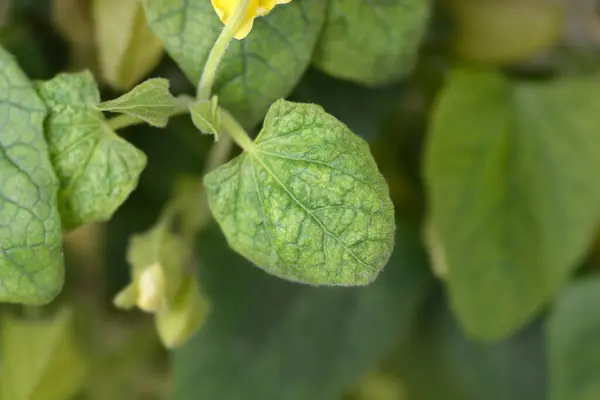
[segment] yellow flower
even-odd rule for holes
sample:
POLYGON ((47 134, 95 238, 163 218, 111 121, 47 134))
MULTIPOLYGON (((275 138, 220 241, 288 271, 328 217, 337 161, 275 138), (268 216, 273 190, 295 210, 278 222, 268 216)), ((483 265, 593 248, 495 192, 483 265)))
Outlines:
MULTIPOLYGON (((248 6, 241 22, 234 36, 238 40, 245 38, 252 29, 254 20, 257 17, 263 16, 269 13, 277 4, 288 4, 292 0, 249 0, 248 6)), ((213 6, 221 21, 226 24, 233 13, 240 0, 211 0, 213 6)))

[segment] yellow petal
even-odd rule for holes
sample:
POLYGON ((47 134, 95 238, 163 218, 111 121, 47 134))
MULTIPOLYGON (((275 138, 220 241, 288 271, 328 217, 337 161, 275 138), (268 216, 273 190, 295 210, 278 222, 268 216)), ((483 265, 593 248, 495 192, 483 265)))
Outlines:
MULTIPOLYGON (((257 15, 258 5, 258 0, 250 0, 247 8, 240 25, 234 35, 237 40, 245 38, 251 30, 253 25, 254 19, 257 15)), ((234 11, 240 0, 211 0, 213 6, 217 14, 223 23, 226 24, 234 11)))
POLYGON ((281 4, 286 4, 291 2, 291 0, 258 0, 258 5, 257 16, 263 16, 269 13, 276 5, 281 4))

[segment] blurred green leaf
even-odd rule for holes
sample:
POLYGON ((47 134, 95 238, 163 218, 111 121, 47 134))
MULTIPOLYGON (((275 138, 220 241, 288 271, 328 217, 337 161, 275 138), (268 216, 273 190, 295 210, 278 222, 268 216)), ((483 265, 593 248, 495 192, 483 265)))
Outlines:
MULTIPOLYGON (((223 107, 233 113, 238 120, 246 126, 252 126, 262 119, 270 105, 276 100, 289 94, 309 64, 324 18, 326 2, 322 0, 299 0, 276 8, 266 16, 255 20, 253 29, 246 39, 231 43, 222 61, 213 90, 223 107)), ((167 50, 195 85, 199 80, 207 57, 223 26, 210 2, 206 0, 144 0, 150 26, 162 40, 167 50)))
POLYGON ((324 30, 318 42, 313 64, 332 76, 371 86, 387 84, 399 80, 411 71, 416 61, 419 45, 424 34, 431 6, 431 0, 330 0, 327 18, 324 30))
POLYGON ((96 109, 96 105, 101 101, 93 76, 88 72, 70 74, 63 73, 48 81, 39 83, 37 87, 40 95, 50 111, 45 127, 51 160, 61 182, 58 198, 61 215, 65 229, 72 229, 86 223, 108 220, 119 206, 124 202, 137 185, 139 177, 146 164, 146 155, 112 131, 107 124, 101 112, 96 109))
POLYGON ((349 127, 352 131, 367 140, 379 137, 383 130, 385 120, 394 110, 403 89, 398 85, 383 88, 368 88, 351 82, 333 78, 313 68, 307 71, 289 99, 298 102, 319 104, 330 114, 334 116, 349 127))
POLYGON ((180 346, 189 340, 204 323, 210 308, 210 303, 207 297, 202 294, 197 283, 195 274, 187 276, 181 286, 180 290, 172 304, 167 310, 157 312, 155 316, 155 322, 159 336, 163 344, 168 348, 175 348, 180 346))
POLYGON ((511 83, 499 74, 477 71, 457 71, 450 78, 433 114, 425 167, 430 200, 432 222, 445 251, 448 270, 447 281, 453 306, 466 331, 474 337, 489 340, 500 339, 516 331, 549 301, 579 263, 593 241, 600 214, 600 187, 597 183, 596 171, 600 170, 600 138, 598 131, 600 112, 600 97, 596 96, 596 88, 600 82, 596 76, 567 79, 544 83, 511 83))
POLYGON ((127 93, 116 99, 103 102, 97 105, 98 110, 116 112, 136 117, 155 127, 165 127, 170 117, 175 109, 176 100, 169 91, 169 81, 162 78, 153 78, 145 81, 137 86, 127 93))
POLYGON ((564 24, 562 8, 556 2, 548 1, 494 0, 489 1, 471 0, 453 0, 453 10, 458 31, 455 41, 455 48, 459 55, 470 60, 501 65, 508 65, 527 60, 542 53, 557 44, 563 31, 564 24))
POLYGON ((236 254, 228 251, 226 242, 216 228, 201 236, 199 252, 201 265, 200 278, 213 304, 212 311, 204 328, 174 355, 174 399, 180 400, 204 398, 218 400, 237 399, 256 400, 272 399, 285 400, 326 400, 340 398, 345 391, 379 362, 394 345, 396 339, 407 334, 413 316, 432 282, 425 264, 425 256, 413 229, 401 224, 396 237, 396 249, 387 267, 373 284, 362 288, 316 288, 282 281, 264 273, 236 254))
POLYGON ((493 344, 482 344, 470 340, 461 329, 458 322, 445 302, 435 299, 421 314, 421 320, 409 338, 402 343, 399 350, 389 361, 387 371, 396 373, 403 382, 408 394, 407 399, 430 400, 545 400, 547 391, 546 382, 546 359, 543 332, 543 321, 538 320, 516 333, 509 339, 493 344))
POLYGON ((48 149, 44 138, 43 123, 46 113, 44 105, 37 95, 31 83, 21 70, 11 55, 0 46, 0 236, 0 301, 42 304, 50 302, 62 288, 64 276, 61 224, 57 204, 58 181, 48 157, 48 149))
POLYGON ((19 400, 69 400, 81 389, 86 373, 86 367, 84 359, 75 346, 74 338, 72 332, 72 313, 68 310, 64 309, 48 320, 21 320, 11 317, 4 320, 2 330, 2 383, 1 387, 2 399, 19 400))
POLYGON ((103 78, 114 88, 127 91, 142 79, 156 67, 164 53, 162 44, 148 27, 145 14, 140 0, 92 0, 92 11, 98 47, 99 57, 103 78))
POLYGON ((598 312, 598 306, 600 302, 600 279, 597 275, 570 284, 564 291, 559 294, 556 304, 550 315, 547 327, 551 400, 594 400, 600 398, 600 371, 599 367, 600 353, 600 316, 598 312))
POLYGON ((222 228, 231 247, 269 273, 282 278, 315 285, 364 285, 372 282, 388 261, 393 248, 394 230, 394 210, 386 182, 378 170, 367 143, 317 105, 296 103, 280 100, 271 107, 259 135, 239 157, 206 175, 204 181, 211 212, 222 228))
POLYGON ((147 232, 132 236, 128 245, 127 259, 131 267, 131 283, 115 298, 115 304, 122 308, 130 308, 136 305, 144 311, 151 312, 167 309, 173 304, 181 287, 184 276, 185 264, 188 260, 190 251, 182 239, 168 231, 165 226, 158 224, 147 232))

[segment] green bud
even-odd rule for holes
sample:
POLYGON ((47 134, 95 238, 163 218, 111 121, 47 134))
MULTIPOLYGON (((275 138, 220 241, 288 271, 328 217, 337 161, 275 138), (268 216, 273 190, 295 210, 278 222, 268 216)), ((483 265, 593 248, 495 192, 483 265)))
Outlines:
POLYGON ((178 347, 184 344, 204 323, 210 307, 210 305, 206 297, 201 294, 195 276, 191 275, 185 279, 174 303, 167 310, 161 311, 155 314, 155 321, 158 333, 161 340, 165 347, 170 348, 178 347))

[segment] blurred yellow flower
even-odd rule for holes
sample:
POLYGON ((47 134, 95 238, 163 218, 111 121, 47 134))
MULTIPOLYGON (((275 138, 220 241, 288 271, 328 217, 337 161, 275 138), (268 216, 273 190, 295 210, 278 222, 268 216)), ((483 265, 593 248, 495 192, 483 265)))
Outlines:
MULTIPOLYGON (((238 40, 246 37, 252 29, 253 23, 255 18, 268 14, 277 4, 288 4, 292 0, 249 0, 249 3, 243 18, 234 36, 238 40)), ((211 0, 213 6, 216 12, 223 23, 226 24, 233 13, 240 0, 211 0)))

